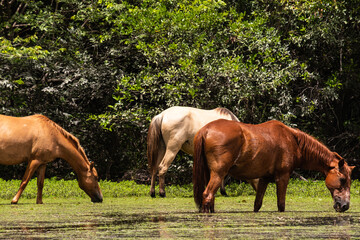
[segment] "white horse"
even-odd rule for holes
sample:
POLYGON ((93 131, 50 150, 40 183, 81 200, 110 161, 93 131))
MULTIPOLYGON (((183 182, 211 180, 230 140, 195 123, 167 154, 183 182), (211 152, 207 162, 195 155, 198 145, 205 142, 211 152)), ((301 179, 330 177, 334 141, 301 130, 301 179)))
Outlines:
MULTIPOLYGON (((149 170, 151 175, 151 186, 150 193, 152 197, 155 197, 155 185, 156 173, 159 172, 159 192, 160 196, 165 197, 165 175, 170 165, 179 151, 181 150, 193 156, 193 139, 198 130, 199 130, 209 122, 219 119, 226 119, 236 121, 240 121, 232 112, 225 108, 218 108, 211 110, 206 110, 188 107, 175 106, 167 109, 155 116, 152 120, 148 131, 147 142, 147 153, 149 170)), ((258 179, 249 181, 256 191, 258 179)), ((224 184, 222 182, 221 191, 222 195, 226 195, 224 184)))

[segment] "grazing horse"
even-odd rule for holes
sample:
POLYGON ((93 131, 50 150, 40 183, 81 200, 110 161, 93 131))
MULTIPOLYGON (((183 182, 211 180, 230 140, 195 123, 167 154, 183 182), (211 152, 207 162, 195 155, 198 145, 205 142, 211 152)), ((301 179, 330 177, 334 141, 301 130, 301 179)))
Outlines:
POLYGON ((325 184, 330 191, 334 201, 334 209, 339 212, 344 212, 349 208, 350 198, 351 173, 354 167, 348 166, 344 159, 311 136, 297 129, 291 128, 278 121, 274 120, 257 125, 247 124, 225 120, 216 120, 204 126, 196 135, 194 141, 194 164, 193 169, 194 199, 201 212, 214 212, 214 196, 222 181, 227 174, 240 178, 249 179, 260 178, 258 185, 254 207, 255 212, 259 211, 268 183, 275 180, 277 191, 277 205, 280 212, 285 211, 285 197, 290 175, 295 168, 320 171, 326 175, 325 184))
MULTIPOLYGON (((211 110, 206 110, 188 107, 175 106, 167 109, 155 116, 152 120, 148 131, 147 142, 147 154, 149 170, 151 175, 151 186, 150 193, 152 197, 155 197, 155 184, 156 174, 159 169, 159 193, 163 198, 165 195, 165 174, 179 151, 181 150, 193 156, 193 140, 197 131, 206 124, 214 120, 221 119, 227 119, 235 121, 239 121, 235 115, 232 112, 225 108, 218 108, 211 110)), ((256 191, 257 180, 252 180, 250 183, 256 191)), ((224 184, 222 184, 222 194, 226 195, 224 184)))
POLYGON ((54 122, 42 115, 36 115, 24 117, 13 117, 0 115, 0 164, 7 165, 13 165, 28 162, 28 164, 19 189, 17 193, 12 200, 11 204, 16 204, 29 181, 36 170, 38 171, 37 182, 38 188, 36 204, 42 204, 42 192, 44 183, 46 164, 58 158, 67 161, 77 174, 78 182, 81 189, 85 191, 90 198, 92 202, 102 202, 103 198, 98 182, 98 176, 93 162, 89 162, 82 147, 80 145, 78 139, 66 131, 54 122))

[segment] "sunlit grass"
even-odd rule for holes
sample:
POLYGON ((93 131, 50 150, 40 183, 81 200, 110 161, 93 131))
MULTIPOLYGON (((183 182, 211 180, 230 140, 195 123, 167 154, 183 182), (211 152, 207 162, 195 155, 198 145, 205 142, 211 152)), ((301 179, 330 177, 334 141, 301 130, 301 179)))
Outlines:
MULTIPOLYGON (((133 181, 114 182, 103 180, 99 182, 104 198, 111 197, 130 197, 135 196, 139 197, 144 196, 149 196, 150 185, 138 184, 133 181)), ((43 198, 54 197, 64 198, 77 197, 87 198, 87 195, 79 188, 77 180, 57 180, 55 177, 50 179, 45 179, 43 194, 43 198)), ((309 180, 309 182, 292 179, 289 183, 287 190, 287 196, 317 197, 321 198, 330 197, 330 193, 326 187, 324 181, 315 181, 309 180)), ((227 194, 231 197, 242 196, 254 196, 255 192, 249 184, 245 183, 232 183, 226 187, 227 194)), ((21 180, 13 180, 7 181, 0 179, 0 199, 11 199, 17 193, 21 180)), ((174 185, 166 186, 166 197, 183 197, 192 198, 193 195, 192 184, 188 184, 186 185, 174 185)), ((28 199, 36 198, 37 191, 36 178, 31 180, 23 193, 21 198, 28 199)), ((360 191, 360 182, 356 180, 352 182, 351 195, 359 195, 360 191)), ((274 183, 270 183, 266 192, 266 196, 276 196, 276 187, 274 183)), ((156 191, 158 194, 158 187, 156 187, 156 191)))

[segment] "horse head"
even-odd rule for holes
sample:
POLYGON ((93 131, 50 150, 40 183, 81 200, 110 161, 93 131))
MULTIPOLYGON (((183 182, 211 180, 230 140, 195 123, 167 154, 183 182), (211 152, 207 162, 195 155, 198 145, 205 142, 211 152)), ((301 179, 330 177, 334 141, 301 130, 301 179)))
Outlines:
POLYGON ((344 159, 337 154, 335 154, 337 159, 332 161, 332 165, 326 176, 325 184, 330 191, 334 201, 334 209, 338 212, 344 212, 349 209, 350 203, 350 196, 351 174, 352 170, 356 167, 352 166, 348 166, 344 159))
POLYGON ((98 178, 99 178, 96 170, 94 166, 94 162, 90 162, 89 168, 87 170, 85 174, 81 174, 81 176, 78 176, 78 179, 79 187, 87 193, 91 199, 92 202, 102 202, 103 200, 103 196, 100 189, 98 182, 98 178))

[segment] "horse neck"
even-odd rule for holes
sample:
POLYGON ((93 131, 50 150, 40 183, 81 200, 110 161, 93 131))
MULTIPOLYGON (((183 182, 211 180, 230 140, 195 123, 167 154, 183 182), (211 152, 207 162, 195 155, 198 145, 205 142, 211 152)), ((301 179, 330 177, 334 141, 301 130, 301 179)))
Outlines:
POLYGON ((60 148, 61 150, 59 154, 61 159, 62 159, 69 163, 69 164, 73 169, 78 176, 85 174, 89 168, 90 163, 83 151, 80 145, 78 147, 76 146, 67 139, 65 138, 64 142, 60 145, 63 146, 60 148))
POLYGON ((78 139, 57 124, 46 117, 42 115, 34 115, 35 118, 37 118, 45 124, 55 136, 58 146, 55 158, 60 158, 64 160, 70 164, 70 165, 78 175, 87 172, 90 164, 86 156, 84 151, 81 146, 78 139))
POLYGON ((317 140, 309 135, 299 130, 294 130, 298 132, 296 132, 296 136, 298 143, 301 156, 300 158, 301 162, 301 168, 308 170, 314 170, 322 172, 326 174, 330 166, 331 162, 334 157, 334 153, 327 148, 327 147, 317 140))

